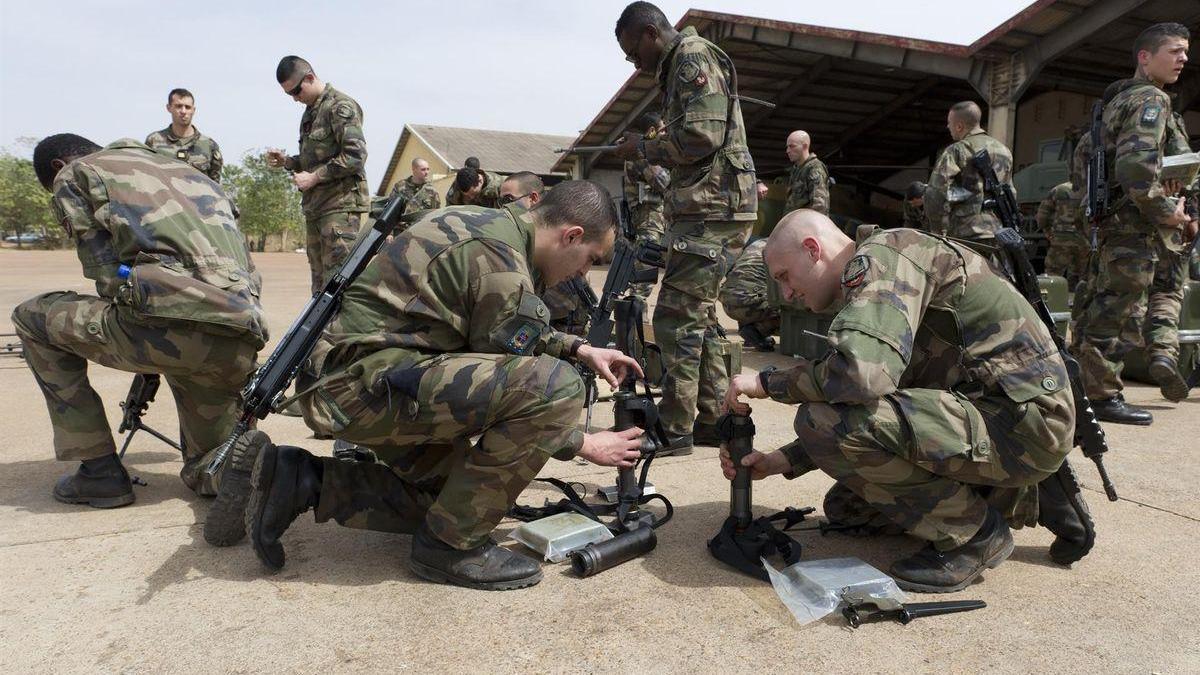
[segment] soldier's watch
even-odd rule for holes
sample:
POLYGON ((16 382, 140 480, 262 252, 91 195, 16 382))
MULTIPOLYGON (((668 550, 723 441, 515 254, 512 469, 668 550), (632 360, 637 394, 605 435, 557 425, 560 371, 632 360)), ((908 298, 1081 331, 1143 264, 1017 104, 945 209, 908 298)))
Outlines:
POLYGON ((768 380, 771 373, 774 372, 775 368, 767 368, 759 372, 758 376, 759 384, 768 399, 770 396, 770 390, 768 386, 768 380))
POLYGON ((585 338, 577 337, 568 348, 567 355, 568 358, 575 358, 580 348, 589 343, 585 338))

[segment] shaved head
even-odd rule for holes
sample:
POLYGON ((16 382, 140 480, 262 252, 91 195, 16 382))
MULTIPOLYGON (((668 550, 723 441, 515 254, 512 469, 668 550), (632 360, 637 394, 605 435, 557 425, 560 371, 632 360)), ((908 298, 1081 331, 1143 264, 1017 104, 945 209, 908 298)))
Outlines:
POLYGON ((795 130, 787 137, 785 150, 790 162, 794 163, 803 161, 808 158, 811 141, 809 134, 805 131, 801 130, 795 130))
POLYGON ((968 100, 954 104, 950 109, 947 115, 947 128, 955 141, 961 140, 980 127, 980 123, 982 119, 982 111, 976 103, 968 100))
POLYGON ((413 158, 411 165, 413 183, 420 185, 424 183, 428 178, 430 170, 428 162, 422 158, 413 158))
POLYGON ((800 299, 810 311, 819 312, 828 310, 840 296, 840 278, 843 270, 855 251, 854 242, 846 235, 825 215, 810 209, 799 209, 786 214, 775 227, 764 249, 764 260, 773 279, 778 283, 781 294, 787 300, 800 299))

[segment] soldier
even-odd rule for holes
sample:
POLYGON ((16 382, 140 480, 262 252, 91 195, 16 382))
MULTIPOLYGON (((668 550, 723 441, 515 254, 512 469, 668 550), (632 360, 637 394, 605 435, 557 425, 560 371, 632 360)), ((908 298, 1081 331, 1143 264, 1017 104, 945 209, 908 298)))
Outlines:
MULTIPOLYGON (((631 223, 638 243, 651 242, 661 245, 665 232, 663 197, 670 188, 670 171, 641 159, 625 161, 623 186, 625 199, 629 207, 631 223)), ((659 113, 648 113, 642 117, 639 127, 647 137, 656 137, 662 130, 663 121, 659 113)), ((654 283, 636 283, 631 285, 631 292, 645 302, 653 289, 654 283)), ((635 267, 641 272, 646 266, 638 262, 635 267)))
POLYGON ((810 138, 808 133, 798 129, 787 136, 785 152, 792 165, 789 174, 788 193, 784 211, 786 213, 796 209, 807 208, 829 215, 829 175, 826 166, 815 154, 810 152, 810 138))
POLYGON ((535 293, 535 276, 552 285, 584 273, 613 246, 617 217, 608 193, 596 183, 568 180, 528 211, 512 205, 500 210, 456 206, 429 213, 380 252, 346 294, 341 311, 325 333, 297 387, 306 423, 320 435, 330 435, 372 450, 380 461, 358 462, 314 456, 299 448, 273 446, 264 434, 251 431, 235 451, 233 462, 255 462, 246 516, 250 538, 261 561, 276 570, 285 563, 279 538, 298 515, 313 507, 318 523, 333 519, 346 526, 414 534, 410 569, 427 580, 498 591, 536 584, 542 575, 537 562, 495 545, 488 536, 548 460, 578 456, 604 466, 632 466, 639 456, 640 430, 584 434, 577 425, 585 391, 578 371, 562 359, 579 360, 611 383, 639 368, 634 360, 614 350, 599 349, 549 328, 546 308, 535 293))
POLYGON ((306 221, 306 248, 314 293, 322 287, 327 276, 333 273, 348 255, 370 209, 369 192, 365 176, 366 145, 362 130, 363 110, 353 99, 320 79, 307 61, 297 56, 285 56, 277 66, 276 78, 285 94, 306 106, 300 125, 299 155, 286 156, 282 150, 268 150, 266 157, 268 165, 294 171, 293 182, 302 193, 302 206, 306 221))
POLYGON ((982 113, 978 105, 971 101, 963 101, 952 105, 947 116, 947 128, 955 142, 943 151, 932 172, 924 197, 925 213, 931 232, 977 243, 984 252, 991 246, 995 231, 1001 227, 998 217, 989 210, 983 210, 983 182, 970 161, 979 150, 988 150, 998 180, 1011 186, 1012 156, 1008 148, 985 132, 980 125, 982 113))
POLYGON ((625 160, 643 159, 671 170, 671 186, 664 200, 669 254, 653 318, 654 339, 661 348, 665 371, 661 416, 666 431, 672 438, 670 452, 687 455, 695 444, 716 446, 715 422, 720 412, 721 393, 740 358, 740 346, 726 339, 718 323, 715 305, 723 279, 742 249, 757 216, 756 180, 737 93, 737 76, 732 60, 717 46, 698 36, 692 26, 676 32, 658 7, 644 1, 627 5, 614 29, 622 51, 638 70, 653 74, 664 93, 663 118, 679 121, 651 140, 638 136, 625 139, 613 153, 625 160))
POLYGON ((1069 289, 1074 289, 1077 283, 1085 278, 1090 246, 1081 226, 1080 193, 1067 181, 1054 187, 1040 204, 1036 216, 1037 225, 1044 231, 1049 243, 1044 266, 1046 273, 1066 277, 1069 289))
MULTIPOLYGON (((161 373, 174 394, 182 437, 184 483, 199 495, 212 496, 217 488, 202 469, 237 419, 239 391, 254 368, 256 354, 268 337, 258 298, 262 284, 222 188, 191 166, 164 156, 129 138, 103 148, 75 134, 58 134, 43 139, 34 150, 34 167, 41 185, 53 193, 50 209, 76 245, 85 276, 96 283, 97 296, 61 291, 44 293, 16 306, 11 317, 29 365, 45 397, 54 433, 56 459, 81 462, 77 471, 60 478, 52 492, 56 500, 102 508, 125 506, 135 500, 129 475, 119 460, 101 400, 87 378, 88 361, 133 373, 161 373)), ((248 473, 235 477, 226 470, 220 480, 248 482, 248 473)))
POLYGON ((906 188, 903 209, 902 227, 927 231, 929 226, 924 207, 924 196, 927 185, 919 181, 914 181, 906 188))
POLYGON ((1145 340, 1149 358, 1149 371, 1165 399, 1176 402, 1187 397, 1188 387, 1178 370, 1178 321, 1182 298, 1185 262, 1180 253, 1195 235, 1197 223, 1185 212, 1185 199, 1177 196, 1183 187, 1176 181, 1162 181, 1157 177, 1162 157, 1188 152, 1187 137, 1162 86, 1176 82, 1187 60, 1190 32, 1177 23, 1160 23, 1147 28, 1135 40, 1133 52, 1138 65, 1133 77, 1113 84, 1105 92, 1102 133, 1108 167, 1110 201, 1097 230, 1099 248, 1082 302, 1073 340, 1083 372, 1086 391, 1100 420, 1145 426, 1152 422, 1151 412, 1124 403, 1120 376, 1126 354, 1145 340))
POLYGON ((746 246, 729 273, 721 289, 719 297, 725 312, 739 323, 739 333, 745 344, 758 351, 767 352, 774 351, 775 341, 770 336, 778 332, 781 324, 780 309, 768 301, 768 284, 773 282, 769 276, 762 256, 767 240, 761 239, 746 246))
MULTIPOLYGON (((929 545, 915 554, 896 561, 889 572, 903 589, 925 592, 949 592, 965 588, 987 568, 1001 564, 1014 549, 1009 528, 1043 524, 1060 536, 1059 549, 1085 545, 1080 516, 1052 499, 1038 499, 1039 483, 1057 471, 1072 447, 1075 413, 1066 367, 1048 330, 1022 295, 983 257, 964 245, 909 229, 884 230, 862 225, 853 242, 824 215, 804 209, 787 215, 770 235, 765 261, 787 300, 799 296, 811 311, 836 313, 828 335, 830 351, 818 361, 803 361, 792 369, 734 376, 725 401, 730 409, 745 411, 742 395, 800 405, 794 422, 798 441, 770 454, 754 453, 743 461, 756 479, 779 473, 792 478, 818 468, 839 481, 830 494, 844 503, 847 490, 858 496, 859 512, 878 512, 929 545)), ((723 449, 722 468, 730 479, 734 469, 723 449)))
POLYGON ((500 207, 499 196, 499 188, 504 179, 498 174, 467 166, 458 171, 454 181, 448 190, 446 196, 446 202, 448 206, 466 205, 474 205, 489 208, 496 208, 500 207))
POLYGON ((186 162, 215 181, 219 183, 223 161, 219 146, 215 140, 201 134, 192 123, 195 111, 194 98, 191 92, 181 87, 169 91, 166 108, 171 116, 171 124, 166 128, 148 135, 144 144, 161 153, 186 162))
POLYGON ((403 195, 407 200, 404 214, 414 213, 418 211, 437 209, 441 207, 441 198, 428 181, 430 170, 428 162, 421 158, 414 158, 411 163, 412 172, 410 176, 394 185, 389 195, 389 200, 399 194, 403 195))

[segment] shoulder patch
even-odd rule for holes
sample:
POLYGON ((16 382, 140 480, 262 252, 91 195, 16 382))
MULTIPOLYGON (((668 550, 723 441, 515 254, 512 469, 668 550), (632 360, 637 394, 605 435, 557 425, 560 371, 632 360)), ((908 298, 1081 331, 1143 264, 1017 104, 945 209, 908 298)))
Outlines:
POLYGON ((519 355, 526 355, 529 351, 532 345, 540 335, 541 328, 528 323, 520 326, 512 335, 507 342, 507 346, 510 352, 519 355))
POLYGON ((848 262, 841 276, 841 284, 848 288, 854 288, 862 284, 870 267, 870 258, 864 255, 857 255, 848 262))
POLYGON ((1162 111, 1162 106, 1155 102, 1151 102, 1144 106, 1140 118, 1140 123, 1146 125, 1152 125, 1156 123, 1162 111))
POLYGON ((334 113, 338 116, 344 119, 351 119, 354 115, 354 110, 350 103, 346 102, 339 102, 334 109, 334 113))
POLYGON ((682 82, 689 83, 697 79, 701 75, 699 66, 694 60, 687 60, 680 64, 677 70, 677 76, 682 82))

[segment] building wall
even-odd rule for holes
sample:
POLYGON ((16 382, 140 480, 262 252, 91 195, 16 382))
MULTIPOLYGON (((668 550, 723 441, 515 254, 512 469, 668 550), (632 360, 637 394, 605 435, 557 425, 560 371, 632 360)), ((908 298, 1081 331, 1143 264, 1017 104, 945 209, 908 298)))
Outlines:
POLYGON ((1013 150, 1015 170, 1039 162, 1039 149, 1044 143, 1062 140, 1066 127, 1088 123, 1093 99, 1085 95, 1065 92, 1046 92, 1019 104, 1016 125, 1016 142, 1013 150))

